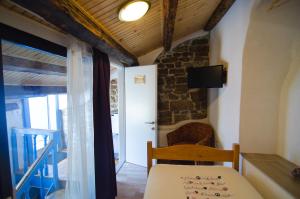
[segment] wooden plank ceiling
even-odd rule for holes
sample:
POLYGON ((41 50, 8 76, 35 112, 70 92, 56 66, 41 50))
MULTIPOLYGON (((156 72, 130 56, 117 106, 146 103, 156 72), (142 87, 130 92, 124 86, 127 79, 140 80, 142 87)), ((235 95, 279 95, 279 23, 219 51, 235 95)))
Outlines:
POLYGON ((2 50, 3 58, 11 58, 9 59, 3 59, 4 71, 4 85, 27 86, 66 86, 66 72, 53 73, 53 66, 56 66, 56 68, 66 68, 66 57, 64 57, 22 45, 16 44, 8 41, 2 40, 2 50), (52 71, 49 71, 49 67, 44 66, 52 66, 52 71))
MULTIPOLYGON (((120 7, 127 0, 79 0, 76 2, 108 30, 113 38, 121 44, 127 50, 138 57, 155 49, 162 46, 163 31, 162 27, 163 25, 162 0, 151 0, 151 7, 148 13, 140 20, 133 22, 121 22, 118 18, 118 11, 120 7)), ((181 38, 194 32, 202 29, 220 2, 220 0, 179 0, 175 24, 175 28, 173 40, 181 38)))
MULTIPOLYGON (((2 54, 4 81, 4 85, 17 86, 66 86, 67 76, 67 62, 66 57, 61 56, 26 46, 24 45, 18 44, 4 40, 2 40, 2 54)), ((117 72, 117 68, 111 65, 111 73, 117 72)))
MULTIPOLYGON (((80 10, 80 19, 73 16, 74 20, 82 24, 87 29, 87 25, 79 20, 85 19, 90 22, 89 26, 98 26, 93 30, 98 30, 110 38, 106 40, 101 37, 97 37, 97 34, 92 31, 92 34, 96 34, 96 37, 93 37, 90 44, 95 45, 95 39, 102 39, 108 46, 107 53, 111 55, 127 59, 127 63, 132 64, 136 61, 136 58, 162 46, 167 43, 164 47, 168 50, 168 47, 171 41, 174 41, 200 30, 204 29, 209 31, 216 25, 233 3, 235 0, 149 0, 151 4, 150 10, 144 17, 137 21, 133 22, 123 22, 118 19, 118 11, 121 5, 128 0, 47 0, 48 4, 58 11, 63 8, 68 15, 72 15, 73 9, 80 10), (171 20, 163 20, 166 14, 172 16, 176 15, 174 25, 171 20), (172 9, 168 10, 164 9, 164 5, 172 5, 176 2, 177 9, 172 9), (164 30, 164 25, 167 25, 168 28, 164 30), (119 47, 115 52, 116 46, 119 47)), ((1 5, 43 24, 51 27, 60 31, 60 28, 64 27, 64 22, 52 25, 44 19, 48 17, 50 21, 56 21, 57 18, 49 16, 49 13, 40 12, 41 17, 32 12, 38 11, 38 8, 45 9, 41 3, 36 9, 29 1, 21 0, 11 0, 15 2, 14 4, 9 0, 2 0, 1 5), (32 11, 21 8, 19 4, 32 11)), ((68 28, 72 31, 72 26, 68 28)), ((85 32, 83 35, 89 33, 85 32)))

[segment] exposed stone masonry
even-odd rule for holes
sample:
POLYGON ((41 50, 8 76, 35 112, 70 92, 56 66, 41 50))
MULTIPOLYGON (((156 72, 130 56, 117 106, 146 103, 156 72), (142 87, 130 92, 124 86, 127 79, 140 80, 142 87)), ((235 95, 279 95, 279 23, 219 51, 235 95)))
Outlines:
POLYGON ((169 125, 177 123, 184 120, 197 119, 202 119, 207 117, 207 89, 188 89, 187 82, 187 68, 192 67, 208 66, 209 62, 208 57, 209 47, 207 35, 206 37, 200 37, 183 42, 168 52, 162 52, 155 61, 158 65, 158 121, 159 125, 169 125))
POLYGON ((118 112, 118 92, 117 83, 117 79, 112 79, 110 82, 110 104, 111 114, 117 114, 118 112))

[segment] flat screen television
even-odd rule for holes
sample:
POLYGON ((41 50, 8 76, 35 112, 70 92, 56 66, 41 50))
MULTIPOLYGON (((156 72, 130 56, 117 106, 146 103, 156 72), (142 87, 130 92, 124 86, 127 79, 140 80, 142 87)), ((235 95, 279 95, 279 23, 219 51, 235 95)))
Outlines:
POLYGON ((188 87, 191 88, 220 88, 222 87, 224 82, 225 82, 225 73, 223 65, 218 65, 214 66, 210 66, 200 67, 194 68, 196 67, 189 68, 187 69, 188 75, 188 87))

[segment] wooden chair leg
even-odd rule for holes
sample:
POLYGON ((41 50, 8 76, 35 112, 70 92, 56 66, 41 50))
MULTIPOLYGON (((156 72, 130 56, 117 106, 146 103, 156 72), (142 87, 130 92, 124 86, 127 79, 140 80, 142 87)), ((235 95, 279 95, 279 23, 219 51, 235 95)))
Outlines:
POLYGON ((150 170, 152 166, 153 153, 152 148, 152 143, 153 142, 149 141, 147 143, 147 170, 148 176, 150 171, 150 170))
POLYGON ((232 168, 233 168, 238 171, 239 171, 239 162, 240 148, 239 144, 234 143, 232 149, 233 147, 233 154, 234 152, 233 157, 233 161, 232 168))

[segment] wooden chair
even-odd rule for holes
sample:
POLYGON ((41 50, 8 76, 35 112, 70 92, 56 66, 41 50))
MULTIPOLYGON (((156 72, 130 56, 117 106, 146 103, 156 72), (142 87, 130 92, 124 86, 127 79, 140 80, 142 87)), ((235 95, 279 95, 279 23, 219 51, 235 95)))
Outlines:
POLYGON ((239 144, 233 144, 232 150, 224 150, 205 146, 188 144, 171 146, 158 148, 152 148, 152 142, 148 140, 147 145, 147 170, 149 175, 150 170, 152 166, 152 159, 163 160, 181 160, 202 161, 225 162, 232 162, 232 168, 239 170, 239 157, 240 149, 239 144))
POLYGON ((215 147, 215 143, 213 131, 212 127, 208 124, 201 123, 197 122, 192 122, 184 125, 173 131, 168 133, 167 136, 168 146, 176 145, 181 144, 195 144, 207 146, 211 147, 215 147))
MULTIPOLYGON (((202 145, 211 147, 215 147, 215 141, 214 137, 213 128, 208 124, 197 122, 191 122, 186 124, 185 124, 175 130, 170 132, 167 134, 167 138, 168 146, 187 144, 191 144, 202 145)), ((189 165, 212 165, 215 163, 211 162, 203 162, 185 161, 179 160, 181 161, 173 160, 158 160, 157 163, 161 164, 168 164, 189 165)))

